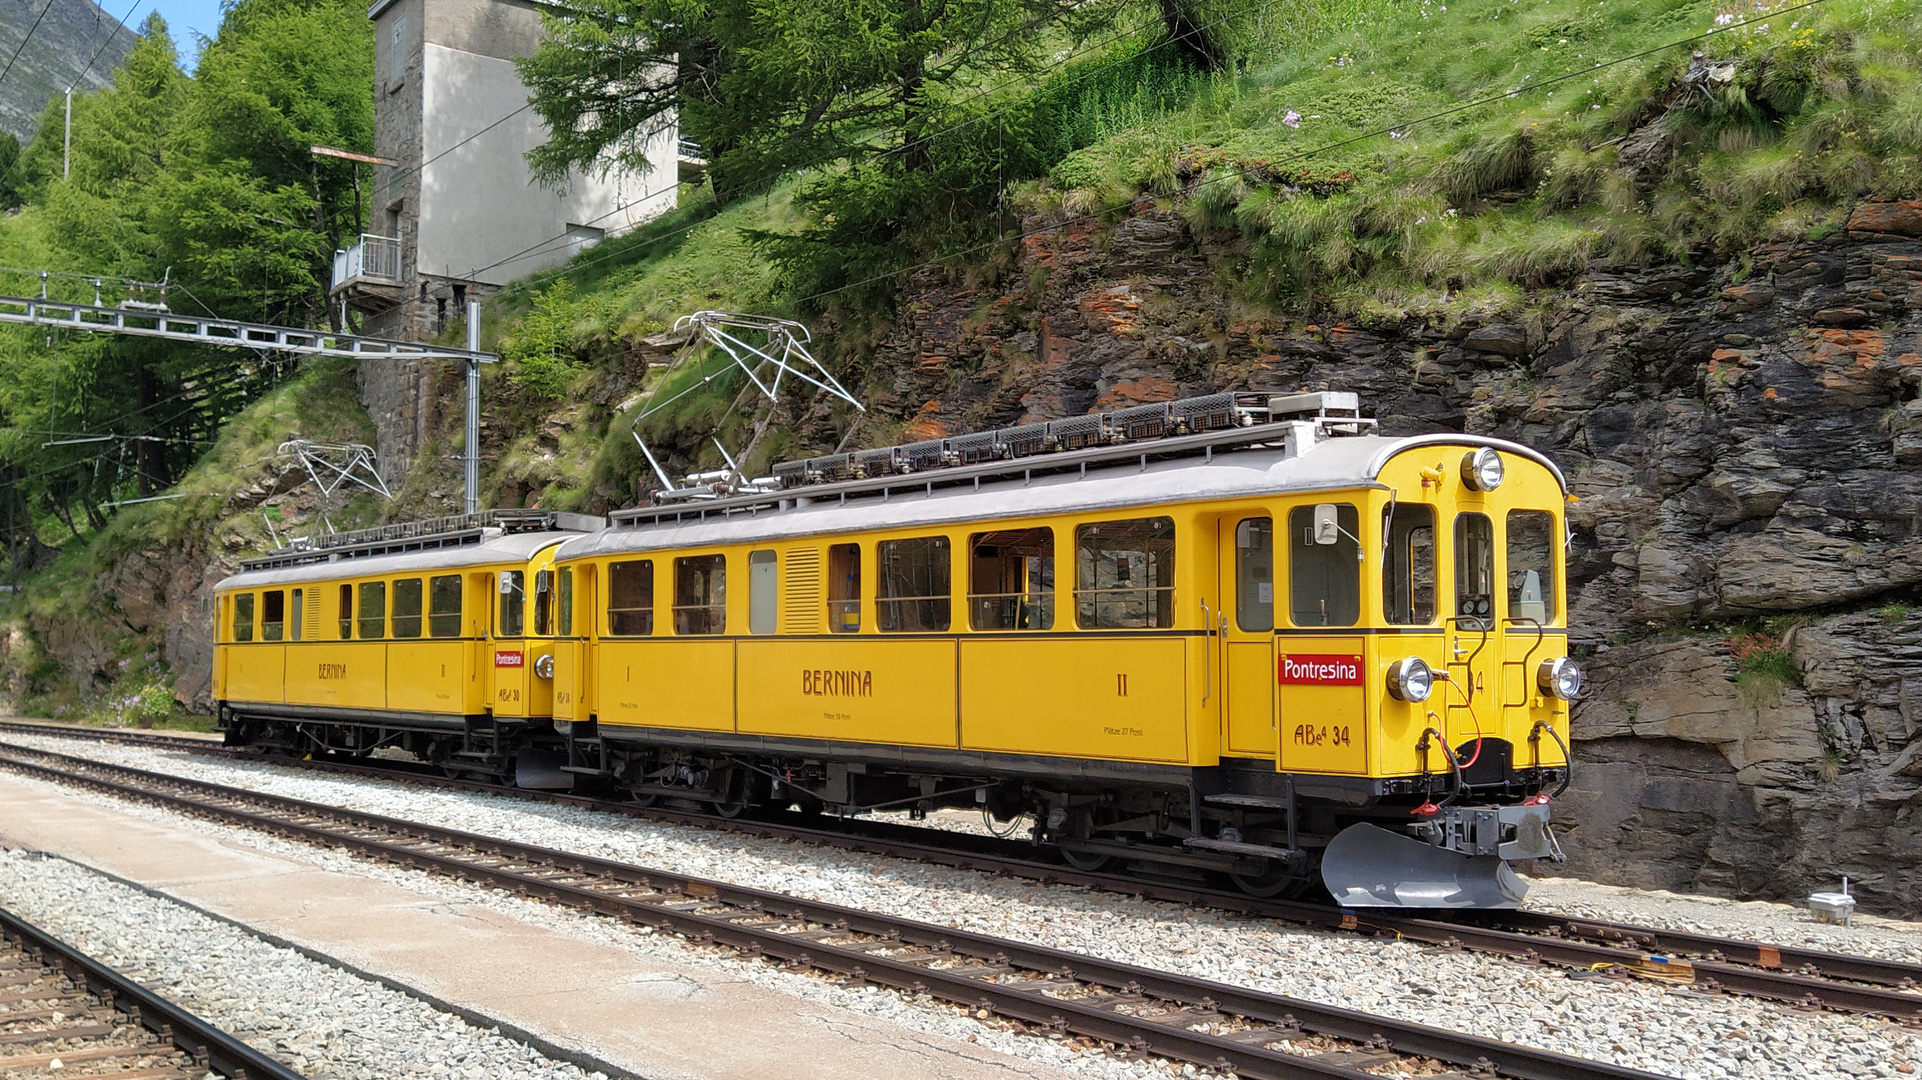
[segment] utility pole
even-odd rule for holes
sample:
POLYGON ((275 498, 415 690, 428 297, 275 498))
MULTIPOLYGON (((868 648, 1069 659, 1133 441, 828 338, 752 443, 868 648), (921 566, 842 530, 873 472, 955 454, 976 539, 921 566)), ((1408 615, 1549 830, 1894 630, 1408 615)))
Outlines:
POLYGON ((72 86, 68 86, 65 93, 65 128, 63 144, 63 180, 70 178, 71 115, 72 86))
MULTIPOLYGON (((464 453, 465 477, 465 513, 472 514, 478 512, 478 483, 480 427, 480 361, 477 355, 467 358, 466 382, 467 392, 466 429, 464 453)), ((470 353, 478 353, 480 341, 480 301, 470 299, 467 304, 467 345, 470 353)))

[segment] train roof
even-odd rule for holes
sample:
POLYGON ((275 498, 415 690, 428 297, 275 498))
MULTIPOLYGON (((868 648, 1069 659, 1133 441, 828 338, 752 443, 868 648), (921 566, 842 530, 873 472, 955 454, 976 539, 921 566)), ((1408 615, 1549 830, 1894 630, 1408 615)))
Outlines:
POLYGON ((1320 438, 1314 424, 1276 424, 1273 443, 1217 449, 1200 436, 1192 451, 1162 456, 1177 439, 1151 446, 1101 447, 1097 459, 1076 465, 1077 452, 987 466, 946 468, 934 473, 806 487, 765 495, 616 512, 611 528, 569 539, 556 554, 556 561, 604 555, 1014 518, 1107 511, 1217 499, 1379 487, 1378 474, 1395 455, 1431 445, 1489 447, 1535 462, 1549 471, 1565 494, 1568 486, 1559 468, 1541 452, 1507 440, 1450 433, 1394 438, 1366 435, 1320 438))
POLYGON ((502 534, 491 528, 470 542, 438 547, 404 549, 358 557, 347 556, 303 561, 289 565, 257 565, 274 561, 266 558, 216 584, 216 591, 274 585, 454 569, 500 564, 525 563, 545 549, 582 534, 574 531, 545 531, 502 534))

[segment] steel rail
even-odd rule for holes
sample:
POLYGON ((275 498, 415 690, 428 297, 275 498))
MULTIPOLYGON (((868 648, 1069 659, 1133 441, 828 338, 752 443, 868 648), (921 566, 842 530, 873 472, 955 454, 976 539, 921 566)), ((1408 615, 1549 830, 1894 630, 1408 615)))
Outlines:
POLYGON ((1901 992, 1922 985, 1922 965, 1642 926, 1524 911, 1458 913, 1448 918, 1424 918, 1377 910, 1345 911, 1326 904, 1267 899, 1180 882, 1080 870, 1034 858, 1019 841, 992 841, 971 834, 940 832, 944 843, 927 842, 938 830, 845 820, 838 829, 821 829, 754 818, 738 818, 455 779, 389 762, 380 767, 334 761, 267 758, 205 742, 148 733, 0 723, 0 731, 59 733, 238 756, 315 770, 412 782, 607 811, 638 818, 818 844, 1060 884, 1081 886, 1175 903, 1205 906, 1322 929, 1384 934, 1446 948, 1463 948, 1581 969, 1605 968, 1711 992, 1729 992, 1806 1006, 1887 1016, 1922 1023, 1922 994, 1901 992))
POLYGON ((661 929, 768 958, 986 1010, 1026 1025, 1089 1037, 1135 1052, 1178 1059, 1252 1078, 1369 1080, 1362 1068, 1401 1056, 1427 1057, 1482 1074, 1532 1080, 1652 1080, 1655 1074, 1395 1019, 918 921, 340 808, 35 750, 23 751, 54 763, 49 766, 0 753, 0 768, 350 851, 407 867, 429 870, 661 929), (1316 1056, 1269 1046, 1313 1034, 1359 1045, 1316 1056), (1074 990, 1076 997, 1055 996, 1049 990, 1074 990))
MULTIPOLYGON (((301 1074, 236 1037, 1 907, 0 924, 6 938, 19 941, 27 952, 50 958, 76 986, 97 996, 106 1007, 131 1014, 133 1020, 190 1057, 197 1067, 193 1075, 202 1075, 208 1069, 235 1080, 304 1080, 301 1074)), ((60 1037, 58 1032, 48 1032, 49 1039, 60 1037)), ((0 1069, 7 1066, 6 1058, 0 1058, 0 1069)), ((152 1048, 138 1048, 151 1054, 152 1048)))

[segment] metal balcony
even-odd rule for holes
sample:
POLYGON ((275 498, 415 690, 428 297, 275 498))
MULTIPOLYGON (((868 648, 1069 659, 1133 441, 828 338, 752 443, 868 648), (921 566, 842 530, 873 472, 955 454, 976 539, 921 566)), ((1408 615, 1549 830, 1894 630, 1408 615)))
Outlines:
POLYGON ((401 273, 401 241, 394 237, 361 234, 359 243, 352 248, 335 251, 330 296, 363 310, 376 311, 394 306, 400 299, 401 273))

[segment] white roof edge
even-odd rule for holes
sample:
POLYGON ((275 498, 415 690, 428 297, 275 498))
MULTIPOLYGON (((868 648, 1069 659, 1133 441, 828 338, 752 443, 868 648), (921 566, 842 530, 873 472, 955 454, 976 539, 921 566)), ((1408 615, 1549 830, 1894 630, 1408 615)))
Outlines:
POLYGON ((1546 455, 1522 444, 1492 437, 1450 433, 1435 433, 1427 435, 1404 437, 1381 449, 1369 462, 1364 472, 1365 477, 1374 478, 1393 456, 1405 451, 1431 445, 1460 445, 1485 446, 1525 457, 1547 468, 1556 479, 1564 496, 1569 492, 1567 480, 1560 468, 1546 455))
POLYGON ((381 13, 399 0, 377 0, 368 11, 367 17, 370 21, 377 19, 381 13))

